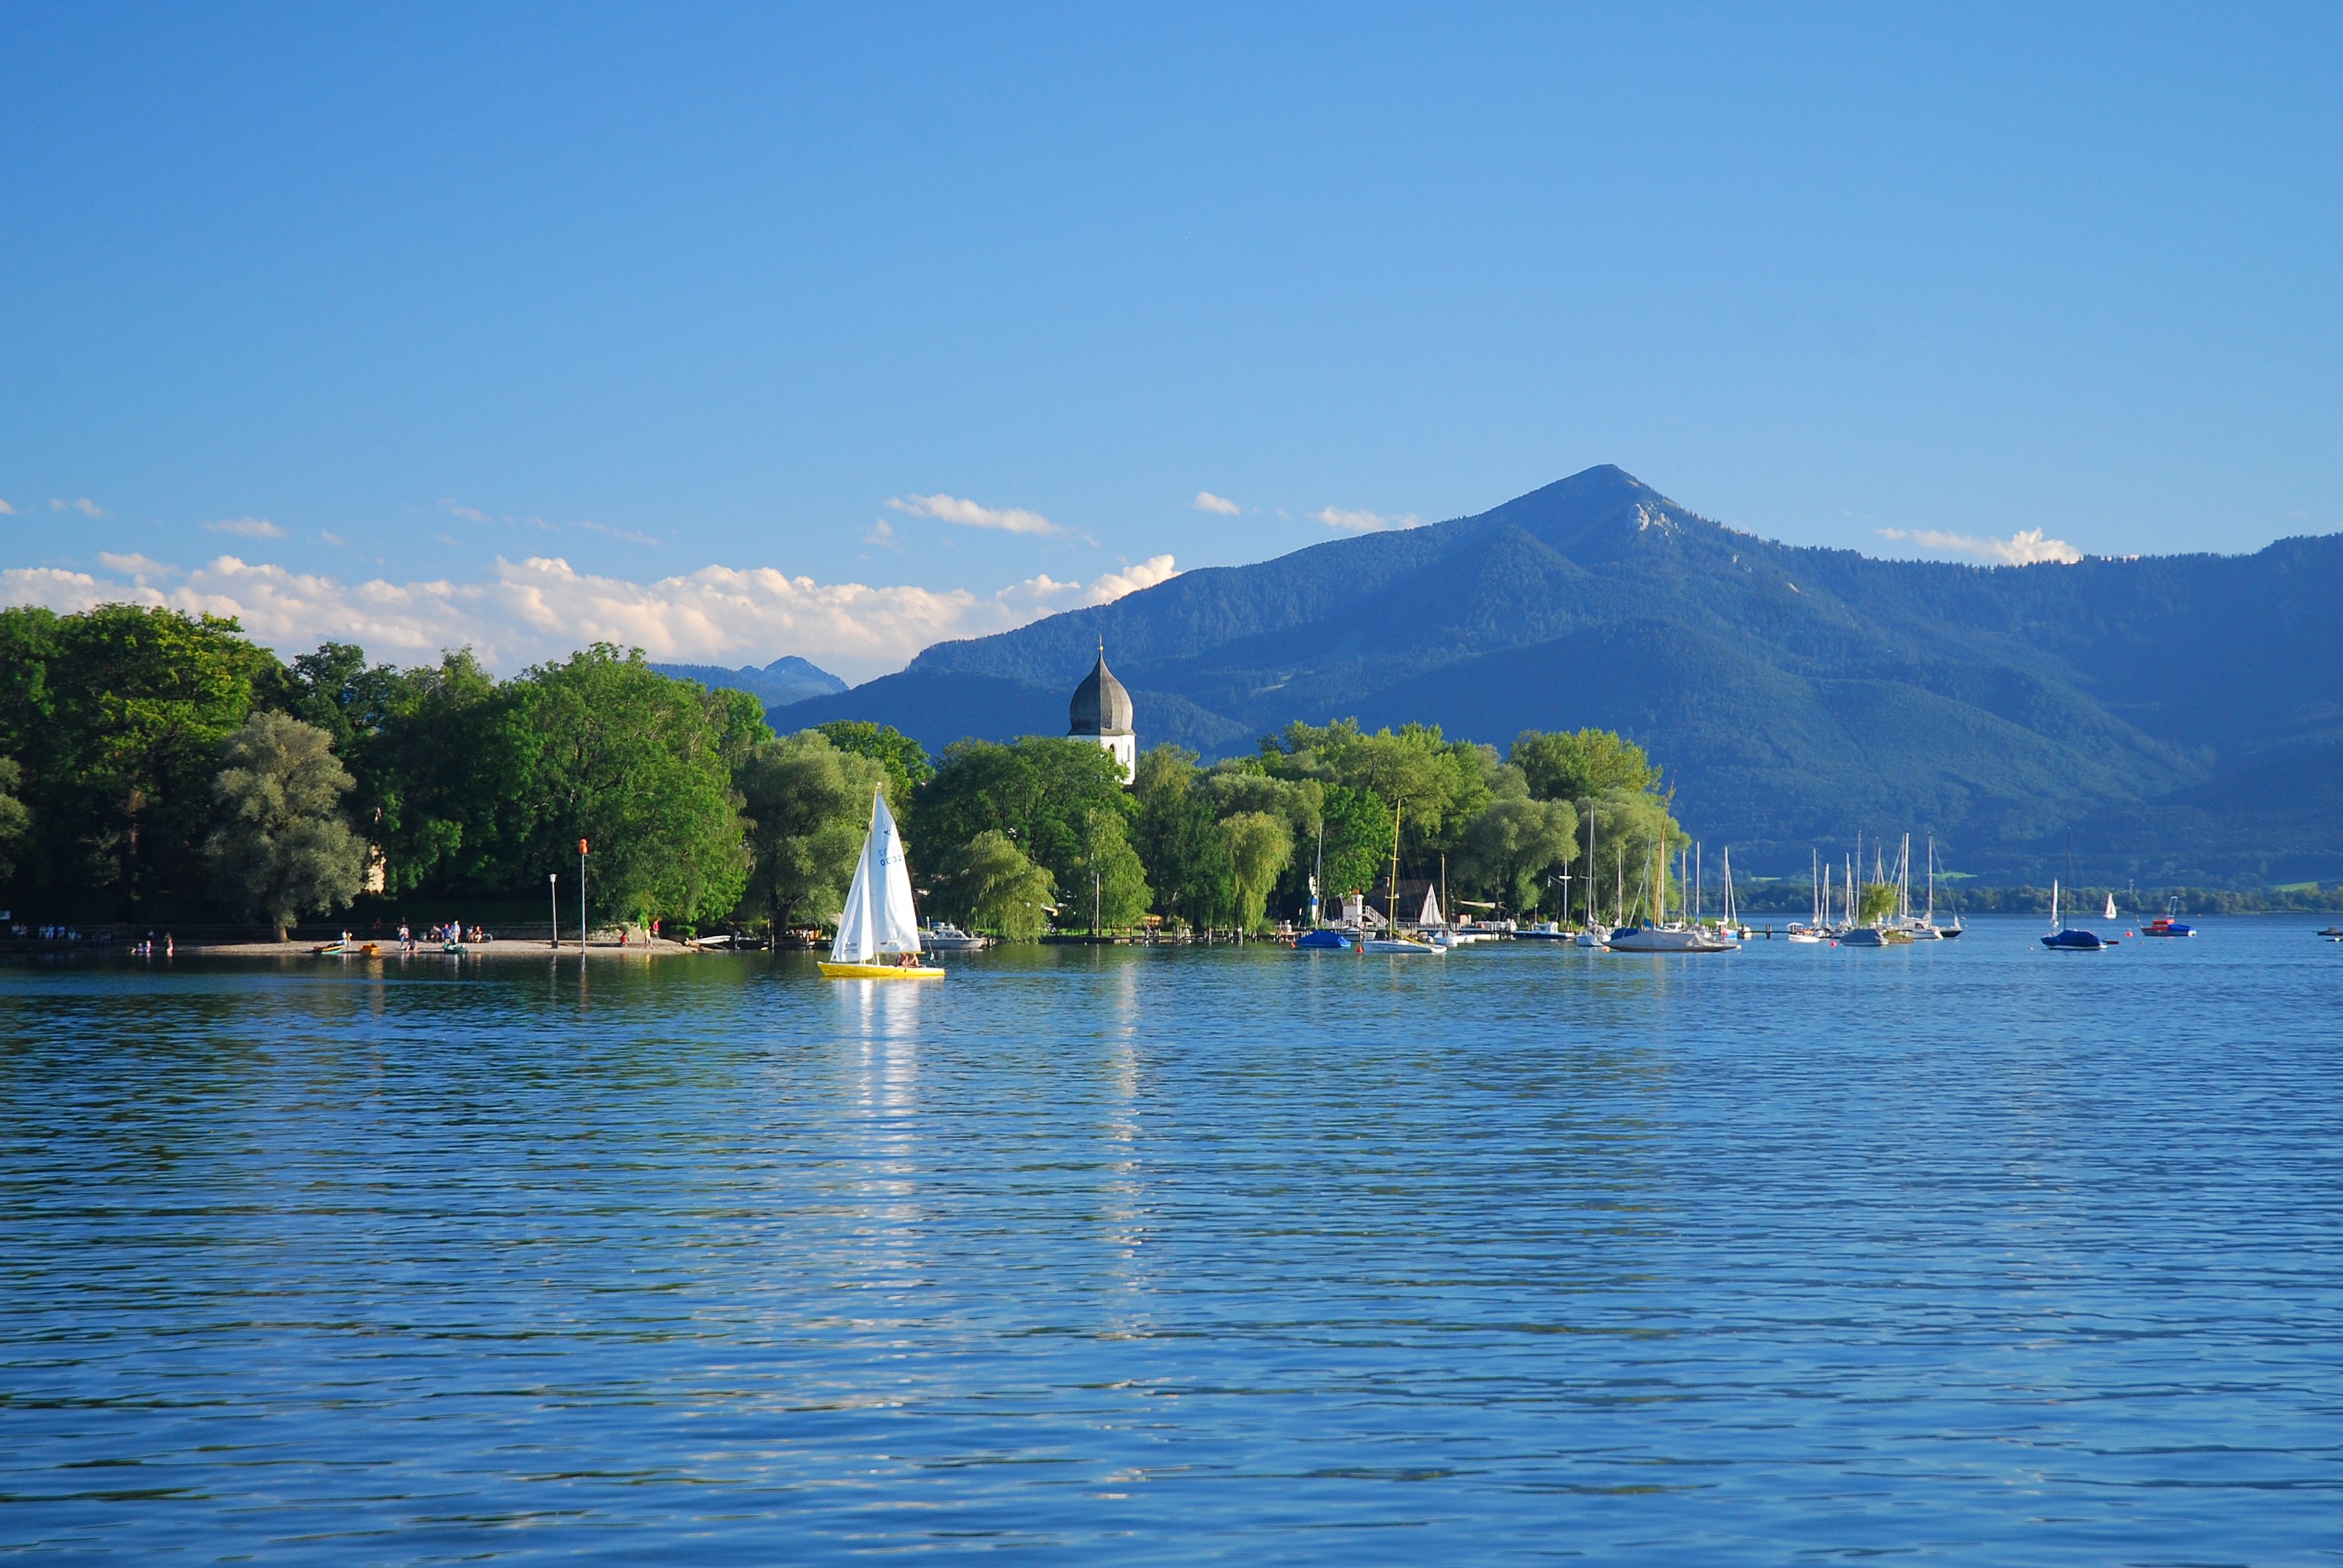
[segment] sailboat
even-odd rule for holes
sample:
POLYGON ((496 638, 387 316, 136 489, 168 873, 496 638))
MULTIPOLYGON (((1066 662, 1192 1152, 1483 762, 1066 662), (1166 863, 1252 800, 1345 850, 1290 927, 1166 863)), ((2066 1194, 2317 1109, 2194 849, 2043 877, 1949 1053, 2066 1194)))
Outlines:
POLYGON ((1731 868, 1729 845, 1723 851, 1722 882, 1723 886, 1723 911, 1716 933, 1721 938, 1731 941, 1747 940, 1748 929, 1740 922, 1731 868))
POLYGON ((1671 952, 1714 952, 1734 950, 1735 944, 1720 939, 1683 921, 1665 922, 1665 853, 1663 846, 1654 846, 1654 912, 1657 919, 1634 927, 1621 926, 1611 933, 1608 945, 1616 951, 1666 953, 1671 952))
POLYGON ((830 960, 818 965, 826 978, 878 980, 943 978, 944 969, 916 964, 922 949, 918 918, 900 835, 882 792, 874 791, 871 820, 839 923, 830 960))
MULTIPOLYGON (((1401 819, 1399 806, 1394 805, 1394 834, 1390 888, 1388 937, 1370 938, 1362 933, 1358 950, 1363 954, 1435 954, 1445 957, 1446 947, 1403 938, 1398 934, 1398 880, 1401 819)), ((1428 888, 1426 900, 1427 910, 1437 911, 1428 888)))
POLYGON ((1829 899, 1829 871, 1820 865, 1818 854, 1810 849, 1810 883, 1812 904, 1809 921, 1804 925, 1794 923, 1788 927, 1788 940, 1794 942, 1817 944, 1826 940, 1827 921, 1826 913, 1829 899))
MULTIPOLYGON (((2059 951, 2096 951, 2117 944, 2111 939, 2103 939, 2090 930, 2066 926, 2061 911, 2061 892, 2059 881, 2054 878, 2052 920, 2055 930, 2040 938, 2044 947, 2059 951)), ((2071 834, 2069 833, 2066 850, 2066 879, 2072 881, 2071 834)))
POLYGON ((1588 816, 1587 908, 1583 927, 1575 939, 1575 945, 1581 949, 1602 950, 1607 948, 1606 930, 1599 920, 1599 886, 1596 879, 1596 859, 1597 818, 1591 806, 1588 816))
POLYGON ((2187 938, 2196 936, 2195 928, 2178 919, 2177 900, 2175 896, 2168 900, 2167 911, 2140 929, 2139 935, 2146 937, 2168 938, 2187 938))
POLYGON ((2107 896, 2103 918, 2111 922, 2118 919, 2116 901, 2111 891, 2107 896))

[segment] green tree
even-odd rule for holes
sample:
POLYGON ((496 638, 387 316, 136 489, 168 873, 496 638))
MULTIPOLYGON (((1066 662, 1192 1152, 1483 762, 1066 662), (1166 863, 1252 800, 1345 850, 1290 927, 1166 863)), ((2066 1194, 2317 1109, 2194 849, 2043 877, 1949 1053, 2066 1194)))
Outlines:
POLYGON ((755 751, 757 748, 777 738, 766 719, 763 706, 753 694, 732 689, 707 689, 703 703, 716 729, 718 752, 725 767, 737 772, 755 751))
POLYGON ((752 865, 744 907, 764 911, 779 928, 799 923, 827 924, 836 920, 870 825, 873 793, 891 789, 885 768, 872 758, 840 750, 818 729, 761 742, 738 772, 752 865))
POLYGON ((1099 809, 1127 815, 1134 807, 1111 757, 1093 743, 1063 738, 1027 737, 1009 745, 972 741, 956 742, 947 749, 944 764, 917 794, 912 823, 921 864, 939 863, 986 830, 1005 833, 1061 885, 1073 886, 1089 813, 1099 809))
POLYGON ((1657 789, 1660 774, 1641 748, 1609 730, 1584 729, 1574 732, 1522 731, 1513 743, 1507 760, 1523 772, 1531 794, 1537 799, 1577 801, 1593 795, 1611 792, 1644 793, 1657 789))
POLYGON ((945 902, 974 929, 995 932, 1011 940, 1030 940, 1046 930, 1053 887, 1048 872, 1027 857, 1004 831, 987 829, 956 850, 946 862, 945 902))
POLYGON ((1310 778, 1371 794, 1401 810, 1403 859, 1420 859, 1425 854, 1454 848, 1456 832, 1491 797, 1487 774, 1496 759, 1485 748, 1471 742, 1446 740, 1438 726, 1411 724, 1366 735, 1352 719, 1320 728, 1295 721, 1262 743, 1262 760, 1271 775, 1292 779, 1310 778))
POLYGON ((10 612, 5 652, 37 658, 40 669, 10 671, 0 704, 0 720, 25 729, 0 744, 25 767, 26 799, 45 827, 27 857, 39 890, 65 903, 83 889, 102 890, 123 916, 134 915, 146 900, 192 900, 206 880, 204 849, 221 745, 253 709, 256 684, 278 669, 273 655, 245 639, 234 619, 110 604, 68 617, 10 612))
POLYGON ((1230 917, 1235 904, 1235 869, 1211 800, 1201 784, 1195 752, 1166 744, 1151 749, 1138 759, 1131 792, 1140 803, 1133 840, 1149 876, 1159 911, 1206 929, 1230 917))
POLYGON ((1221 827, 1225 836, 1237 922, 1241 930, 1259 930, 1264 923, 1265 898, 1293 853, 1293 834, 1283 818, 1265 811, 1242 811, 1222 820, 1221 827))
POLYGON ((224 765, 214 783, 221 822, 206 841, 206 849, 225 895, 237 906, 271 921, 281 943, 288 925, 303 912, 327 912, 352 901, 364 874, 365 846, 340 817, 340 801, 353 782, 334 754, 327 731, 281 713, 255 713, 224 745, 224 765))
POLYGON ((641 653, 598 643, 562 663, 534 668, 518 679, 517 721, 528 739, 528 789, 538 800, 526 868, 536 875, 573 865, 578 839, 592 842, 588 900, 608 914, 688 920, 720 918, 736 907, 748 882, 749 859, 724 753, 723 709, 698 684, 665 677, 651 668, 641 653))
POLYGON ((462 896, 497 896, 540 884, 547 871, 575 869, 574 844, 556 861, 540 843, 533 859, 531 843, 548 802, 535 782, 538 738, 532 732, 521 686, 500 684, 487 673, 468 648, 445 654, 437 666, 383 672, 379 712, 361 729, 355 762, 354 813, 385 853, 387 885, 393 892, 433 889, 462 896))
POLYGON ((865 720, 835 720, 816 728, 840 751, 853 753, 877 760, 885 767, 891 782, 890 802, 908 806, 917 789, 935 775, 936 769, 920 743, 890 726, 865 720))
POLYGON ((17 869, 14 852, 29 830, 31 816, 28 809, 14 792, 21 784, 22 772, 18 764, 7 758, 0 758, 0 886, 6 884, 17 869))
POLYGON ((1369 892, 1390 865, 1393 850, 1393 814, 1391 805, 1372 791, 1332 783, 1323 789, 1324 869, 1322 900, 1329 906, 1339 908, 1339 901, 1347 892, 1369 892))
POLYGON ((1861 887, 1857 924, 1868 924, 1885 920, 1896 908, 1897 890, 1894 884, 1883 882, 1865 882, 1861 887))
POLYGON ((1095 808, 1085 815, 1081 842, 1073 864, 1073 877, 1067 886, 1066 898, 1092 919, 1094 929, 1119 930, 1135 925, 1149 909, 1152 897, 1142 861, 1130 843, 1123 816, 1120 811, 1095 808))
POLYGON ((1493 799, 1465 825, 1460 867, 1468 883, 1491 893, 1510 911, 1524 911, 1538 903, 1542 876, 1548 868, 1573 858, 1577 816, 1567 801, 1534 799, 1524 794, 1493 799))

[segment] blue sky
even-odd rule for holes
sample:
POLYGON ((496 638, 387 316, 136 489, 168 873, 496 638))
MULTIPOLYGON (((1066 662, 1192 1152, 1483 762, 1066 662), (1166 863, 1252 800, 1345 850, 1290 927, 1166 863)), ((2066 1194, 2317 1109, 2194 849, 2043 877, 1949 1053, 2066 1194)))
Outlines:
POLYGON ((984 630, 1202 565, 1258 559, 1361 527, 1463 515, 1596 462, 1617 462, 1695 510, 1781 539, 1966 559, 2028 529, 2092 554, 2240 549, 2343 525, 2343 8, 1063 8, 144 7, 15 6, 0 14, 8 85, 0 126, 0 562, 7 597, 67 605, 125 592, 233 609, 280 645, 335 631, 403 658, 469 638, 507 667, 598 634, 729 663, 799 652, 867 677, 940 635, 984 630))

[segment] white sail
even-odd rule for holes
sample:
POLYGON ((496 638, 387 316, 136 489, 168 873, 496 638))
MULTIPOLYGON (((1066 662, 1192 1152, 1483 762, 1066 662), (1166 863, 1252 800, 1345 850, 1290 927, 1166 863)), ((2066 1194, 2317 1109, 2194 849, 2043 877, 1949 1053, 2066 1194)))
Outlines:
POLYGON ((916 910, 900 839, 882 794, 874 793, 871 824, 840 920, 830 956, 834 963, 867 964, 878 956, 921 951, 916 910))
POLYGON ((1434 888, 1428 884, 1418 921, 1420 927, 1437 927, 1444 925, 1434 888))
POLYGON ((2106 901, 2104 918, 2109 920, 2114 920, 2118 918, 2116 902, 2110 891, 2106 901))

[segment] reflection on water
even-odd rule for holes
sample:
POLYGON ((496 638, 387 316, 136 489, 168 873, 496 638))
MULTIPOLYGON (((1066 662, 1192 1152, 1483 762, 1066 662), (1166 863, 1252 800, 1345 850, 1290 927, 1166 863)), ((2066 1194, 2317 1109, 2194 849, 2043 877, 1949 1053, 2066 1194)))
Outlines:
POLYGON ((1565 1552, 1596 1559, 1712 1561, 1896 1553, 1965 1561, 2303 1561, 2334 1545, 2333 1412, 2343 1392, 2343 1117, 2334 951, 2231 922, 2176 950, 2046 958, 2015 921, 1941 947, 1860 953, 1775 945, 1690 960, 1518 947, 1413 960, 1245 950, 1008 950, 955 960, 942 983, 827 982, 796 955, 581 967, 574 960, 0 970, 0 1238, 5 1247, 0 1542, 44 1553, 415 1560, 601 1554, 773 1562, 968 1549, 1065 1557, 1440 1561, 1565 1552))

